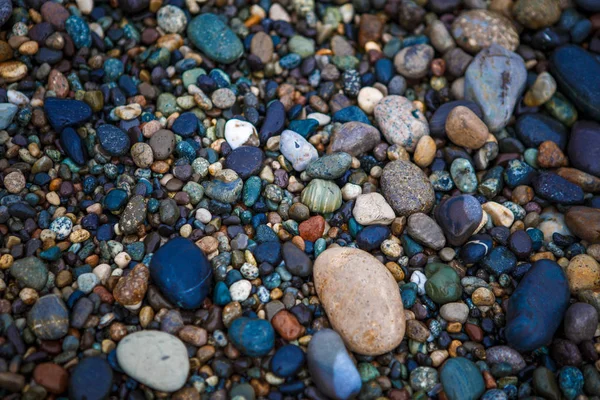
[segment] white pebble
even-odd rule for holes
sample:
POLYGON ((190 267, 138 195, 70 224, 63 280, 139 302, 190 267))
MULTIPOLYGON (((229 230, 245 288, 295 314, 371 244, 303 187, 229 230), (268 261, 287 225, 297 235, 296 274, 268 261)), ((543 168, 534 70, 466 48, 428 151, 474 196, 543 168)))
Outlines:
POLYGON ((126 268, 131 260, 131 256, 125 252, 119 252, 114 259, 115 264, 121 268, 126 268))
POLYGON ((257 146, 259 145, 259 141, 256 129, 250 122, 232 119, 225 124, 225 138, 227 142, 233 150, 244 145, 257 146))
POLYGON ((424 295, 425 293, 425 284, 427 280, 426 276, 421 272, 417 270, 412 273, 410 281, 416 283, 418 288, 418 294, 420 295, 424 295))
POLYGON ((357 99, 359 107, 368 114, 372 114, 375 107, 384 96, 380 91, 372 87, 365 87, 360 90, 357 99))
POLYGON ((252 289, 252 285, 250 281, 246 280, 241 280, 232 284, 229 288, 230 294, 233 301, 238 301, 240 302, 246 300, 250 295, 252 289))

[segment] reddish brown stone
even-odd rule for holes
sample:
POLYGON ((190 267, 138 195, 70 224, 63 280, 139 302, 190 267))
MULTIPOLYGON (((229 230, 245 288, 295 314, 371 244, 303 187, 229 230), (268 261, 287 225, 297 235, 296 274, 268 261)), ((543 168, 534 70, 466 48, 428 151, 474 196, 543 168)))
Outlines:
POLYGON ((204 329, 196 326, 190 325, 185 325, 178 333, 178 335, 181 340, 192 345, 196 347, 201 347, 207 343, 207 331, 204 329))
POLYGON ((555 142, 551 141, 545 141, 541 143, 538 149, 539 151, 537 160, 539 165, 543 168, 554 168, 563 167, 567 165, 567 159, 562 151, 555 142))
POLYGON ((33 375, 35 381, 49 392, 55 394, 62 394, 67 388, 69 380, 69 374, 64 368, 59 365, 48 362, 44 363, 38 364, 34 370, 33 375))
POLYGON ((483 339, 483 332, 481 328, 476 325, 468 323, 464 324, 464 329, 470 339, 476 342, 481 342, 483 339))
POLYGON ((303 222, 299 226, 299 232, 301 237, 305 240, 313 242, 322 237, 325 227, 325 221, 323 217, 319 215, 320 216, 314 216, 303 222))
POLYGON ((65 25, 65 21, 69 18, 70 14, 66 8, 62 5, 56 2, 46 1, 42 6, 40 11, 43 19, 51 24, 55 28, 59 30, 64 30, 65 25))
POLYGON ((148 288, 149 270, 144 264, 137 264, 131 272, 127 276, 120 279, 117 284, 113 292, 116 301, 124 305, 135 305, 140 303, 143 299, 148 288))
POLYGON ((368 41, 378 42, 381 38, 384 24, 380 18, 374 15, 367 14, 363 14, 361 17, 359 31, 359 45, 363 48, 368 41))
POLYGON ((600 210, 588 207, 580 206, 576 206, 570 208, 565 215, 565 220, 566 224, 573 234, 574 234, 580 238, 592 243, 600 243, 600 210))
POLYGON ((593 193, 600 192, 600 178, 594 176, 574 168, 563 167, 556 170, 557 174, 571 182, 581 187, 585 192, 589 192, 593 193))
POLYGON ((288 341, 294 340, 301 336, 304 332, 304 328, 298 321, 295 316, 286 310, 281 310, 272 318, 271 322, 274 328, 281 337, 288 341))

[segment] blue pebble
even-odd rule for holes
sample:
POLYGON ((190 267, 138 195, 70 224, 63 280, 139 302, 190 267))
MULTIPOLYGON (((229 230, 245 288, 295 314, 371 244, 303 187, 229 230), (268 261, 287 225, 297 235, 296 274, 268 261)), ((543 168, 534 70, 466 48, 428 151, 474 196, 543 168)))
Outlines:
POLYGON ((279 242, 269 242, 263 243, 258 245, 254 251, 254 255, 258 263, 266 262, 272 265, 277 265, 281 260, 281 246, 279 242))
POLYGON ((390 234, 390 228, 384 225, 372 225, 367 227, 366 227, 359 232, 356 238, 356 242, 359 248, 363 250, 370 251, 378 249, 383 241, 388 238, 390 234))
POLYGON ((478 367, 471 361, 462 357, 451 358, 445 362, 440 374, 440 380, 448 400, 478 400, 485 390, 485 384, 481 373, 478 367))
POLYGON ((72 39, 74 44, 78 49, 86 47, 91 47, 92 43, 91 31, 87 23, 81 18, 75 15, 71 15, 65 22, 65 29, 69 35, 72 39))
POLYGON ((81 138, 73 128, 67 126, 60 134, 60 142, 63 149, 67 154, 76 164, 80 165, 84 165, 87 161, 87 152, 85 147, 81 138))
MULTIPOLYGON (((113 372, 111 366, 107 361, 100 357, 85 357, 78 362, 72 371, 69 383, 69 398, 75 400, 82 400, 101 399, 108 398, 113 387, 113 372)), ((113 351, 113 358, 116 364, 116 351, 113 351)))
POLYGON ((516 267, 517 261, 516 255, 506 247, 502 246, 497 246, 491 250, 491 251, 480 263, 486 271, 487 271, 498 276, 502 274, 508 274, 516 267))
POLYGON ((286 378, 295 376, 301 369, 305 362, 305 355, 301 348, 295 345, 288 344, 278 349, 271 360, 271 370, 278 376, 286 378))
POLYGON ((240 317, 233 321, 228 331, 228 335, 231 342, 239 351, 248 356, 253 357, 261 357, 267 355, 274 346, 275 336, 274 329, 268 321, 260 319, 253 319, 246 317, 240 317))
POLYGON ((307 118, 309 119, 291 121, 287 128, 297 133, 306 138, 311 134, 315 132, 319 124, 317 120, 311 118, 307 118))
POLYGON ((55 131, 60 132, 67 126, 78 126, 89 120, 92 115, 92 110, 89 105, 82 101, 70 99, 51 98, 44 99, 44 110, 50 124, 55 131))
POLYGON ((394 68, 393 64, 391 60, 387 58, 380 58, 375 64, 375 74, 377 81, 382 83, 386 85, 390 82, 394 74, 394 68))
POLYGON ((199 121, 196 115, 192 112, 185 112, 178 117, 175 121, 172 126, 172 131, 176 134, 186 138, 192 136, 197 132, 198 128, 199 121))
POLYGON ((344 123, 354 121, 356 121, 371 125, 371 123, 367 116, 359 107, 355 106, 350 106, 342 109, 333 114, 333 122, 337 122, 344 123))
POLYGON ((228 304, 232 301, 231 296, 229 290, 227 286, 223 281, 219 281, 215 286, 213 294, 213 301, 216 305, 220 306, 224 306, 228 304))
POLYGON ((98 127, 96 131, 100 144, 105 151, 111 156, 122 156, 128 153, 131 145, 129 137, 126 132, 115 126, 107 124, 105 124, 98 127))

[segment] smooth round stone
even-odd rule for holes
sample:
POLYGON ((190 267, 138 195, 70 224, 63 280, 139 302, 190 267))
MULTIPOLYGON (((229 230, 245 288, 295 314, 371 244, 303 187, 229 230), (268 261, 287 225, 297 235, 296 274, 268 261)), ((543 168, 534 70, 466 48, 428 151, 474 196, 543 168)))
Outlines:
POLYGON ((311 212, 323 214, 333 212, 340 208, 342 204, 342 193, 339 187, 334 182, 320 179, 313 179, 301 193, 301 202, 309 208, 311 212))
POLYGON ((381 141, 381 136, 376 127, 360 122, 353 121, 344 123, 339 129, 334 129, 330 139, 330 143, 327 149, 327 153, 344 152, 356 157, 368 152, 372 150, 381 141))
POLYGON ((571 305, 566 311, 564 319, 564 326, 565 336, 571 341, 576 344, 593 339, 598 323, 598 314, 595 308, 590 304, 578 302, 571 305))
POLYGON ((268 321, 260 319, 253 319, 246 317, 241 317, 234 320, 230 326, 228 332, 228 336, 232 344, 240 351, 244 354, 251 357, 261 357, 265 356, 270 352, 274 345, 275 337, 274 329, 268 321))
POLYGON ((573 167, 598 177, 600 177, 600 143, 600 124, 589 121, 578 121, 572 127, 568 148, 569 160, 573 167))
POLYGON ((518 0, 513 7, 513 14, 518 22, 530 29, 535 30, 543 28, 555 24, 560 19, 561 13, 561 9, 557 0, 518 0))
POLYGON ((155 252, 149 267, 153 282, 157 285, 165 297, 178 306, 187 309, 194 309, 200 306, 209 293, 212 281, 212 267, 204 254, 197 245, 186 239, 179 237, 169 241, 155 252))
POLYGON ((49 294, 40 298, 34 305, 29 312, 27 316, 27 324, 39 340, 57 340, 63 337, 67 334, 69 327, 69 313, 62 299, 53 294, 49 294))
POLYGON ((584 193, 581 188, 556 174, 548 172, 542 172, 533 179, 533 187, 536 194, 542 198, 552 202, 569 205, 583 203, 584 193))
POLYGON ((285 264, 286 269, 294 275, 302 277, 307 277, 312 275, 313 263, 308 255, 291 242, 285 242, 282 247, 282 254, 285 264))
POLYGON ((437 222, 443 230, 449 244, 453 246, 460 246, 466 242, 469 237, 473 234, 479 225, 483 216, 483 211, 480 204, 475 197, 468 195, 461 195, 448 198, 441 203, 436 209, 435 216, 437 222))
POLYGON ((264 153, 259 147, 243 146, 232 151, 227 157, 225 163, 224 167, 235 171, 242 179, 246 179, 251 176, 259 173, 264 160, 264 153))
POLYGON ((159 9, 157 13, 157 20, 158 24, 165 32, 170 33, 182 33, 187 23, 187 18, 185 14, 181 8, 171 5, 167 5, 159 9))
POLYGON ((465 323, 469 315, 469 307, 464 303, 453 302, 444 304, 440 309, 440 314, 445 321, 452 322, 456 322, 465 323))
POLYGON ((301 35, 294 35, 289 39, 288 43, 289 51, 296 54, 300 55, 301 58, 305 58, 313 55, 315 51, 315 45, 314 40, 308 38, 301 35))
POLYGON ((305 355, 303 351, 299 346, 289 344, 279 348, 271 359, 271 364, 270 362, 271 369, 276 375, 284 378, 293 377, 300 371, 305 362, 305 355))
POLYGON ((41 291, 46 285, 48 281, 48 270, 46 264, 40 259, 33 256, 20 259, 14 261, 10 269, 10 273, 18 282, 22 287, 31 288, 37 291, 41 291))
POLYGON ((428 73, 431 62, 433 60, 435 51, 432 47, 426 44, 417 44, 417 45, 406 47, 396 54, 394 58, 394 65, 397 72, 406 78, 411 79, 419 79, 424 77, 428 73))
POLYGON ((174 133, 172 131, 164 129, 160 129, 152 135, 148 143, 153 150, 154 158, 157 160, 164 160, 168 158, 172 153, 175 149, 176 141, 174 133))
POLYGON ((534 113, 527 113, 520 116, 517 120, 515 127, 518 139, 526 146, 532 148, 537 148, 545 141, 551 141, 557 144, 563 151, 566 147, 568 138, 568 132, 564 125, 552 118, 544 114, 534 113))
POLYGON ((251 54, 256 56, 264 63, 268 63, 271 59, 273 54, 274 48, 273 42, 270 36, 266 32, 258 31, 252 38, 250 46, 251 54))
POLYGON ((458 45, 470 53, 476 53, 485 48, 495 45, 501 46, 506 49, 512 52, 519 46, 519 35, 511 21, 504 16, 496 12, 483 9, 463 11, 454 21, 451 28, 451 32, 458 45))
POLYGON ((63 240, 67 238, 70 234, 72 230, 73 226, 73 222, 67 217, 59 217, 52 222, 50 226, 50 230, 54 232, 57 240, 63 240))
POLYGON ((573 45, 567 45, 559 48, 553 52, 550 58, 550 68, 553 76, 557 82, 561 93, 565 95, 576 105, 578 109, 593 119, 600 121, 600 91, 596 90, 600 85, 600 61, 590 53, 579 46, 573 45))
POLYGON ((600 265, 592 256, 585 254, 578 254, 570 260, 568 265, 565 271, 568 279, 571 292, 575 294, 584 290, 595 290, 600 289, 600 265))
POLYGON ((69 398, 75 400, 101 400, 107 398, 112 390, 113 380, 113 374, 111 366, 107 361, 100 357, 86 357, 79 361, 73 369, 71 375, 69 386, 69 398))
POLYGON ((477 177, 473 166, 470 161, 464 158, 458 158, 453 161, 451 165, 450 172, 452 179, 459 190, 464 193, 473 193, 476 191, 478 182, 477 181, 477 177))
POLYGON ((576 206, 569 209, 564 216, 564 222, 570 231, 578 237, 592 243, 600 243, 600 210, 590 207, 576 206))
MULTIPOLYGON (((6 129, 11 123, 19 108, 15 105, 10 103, 0 103, 0 130, 6 129)), ((7 4, 11 4, 10 0, 7 4)), ((12 48, 10 51, 12 52, 12 48)))
POLYGON ((489 133, 487 127, 479 117, 472 111, 468 108, 460 105, 452 109, 448 115, 446 121, 445 131, 449 139, 456 145, 470 149, 479 149, 486 143, 489 133))
POLYGON ((183 137, 189 137, 196 133, 198 129, 198 125, 199 121, 197 116, 192 112, 187 112, 180 115, 175 121, 172 126, 172 129, 174 133, 183 137))
POLYGON ((425 274, 427 278, 425 285, 425 290, 428 296, 437 304, 444 304, 456 301, 460 299, 462 294, 462 286, 457 272, 448 265, 440 263, 428 263, 425 269, 425 274))
POLYGON ((96 131, 100 144, 105 151, 111 156, 121 156, 127 154, 130 148, 130 139, 126 132, 115 126, 106 124, 98 127, 96 131))
POLYGON ((329 155, 325 155, 312 161, 306 168, 306 172, 311 178, 326 179, 332 180, 340 178, 350 167, 352 162, 352 156, 343 152, 337 152, 329 155))
POLYGON ((479 368, 471 361, 462 357, 451 358, 444 363, 440 375, 440 380, 445 393, 448 400, 478 400, 485 390, 485 384, 479 368))
POLYGON ((189 370, 188 354, 185 346, 181 340, 174 336, 165 332, 148 330, 131 333, 119 342, 116 351, 118 363, 125 373, 146 386, 159 391, 172 392, 179 390, 186 382, 189 370))
POLYGON ((55 131, 60 132, 67 126, 77 127, 90 119, 92 115, 92 110, 89 105, 82 101, 69 99, 62 99, 49 97, 49 98, 44 99, 44 110, 49 123, 55 131))
POLYGON ((465 107, 472 111, 479 119, 484 118, 481 110, 477 104, 471 101, 465 100, 455 100, 441 105, 434 113, 430 119, 429 124, 430 132, 431 136, 438 138, 444 138, 446 135, 446 131, 445 127, 448 116, 452 110, 459 106, 465 107))
POLYGON ((481 109, 484 117, 484 121, 491 132, 498 132, 506 126, 513 113, 517 101, 525 89, 527 73, 523 59, 518 55, 496 44, 492 44, 491 46, 479 52, 467 69, 465 75, 465 99, 475 102, 481 109))
POLYGON ((232 119, 225 124, 225 138, 230 147, 234 150, 242 146, 258 146, 259 142, 257 133, 255 127, 250 122, 232 119))
POLYGON ((378 89, 371 87, 363 87, 360 91, 358 95, 357 100, 359 107, 368 114, 372 114, 376 105, 383 98, 383 94, 378 89))
POLYGON ((505 363, 509 364, 512 368, 513 372, 517 372, 521 370, 527 366, 527 364, 520 353, 516 350, 508 346, 500 345, 501 346, 496 346, 486 349, 486 361, 490 364, 496 364, 505 363))
POLYGON ((378 249, 382 243, 390 234, 390 230, 387 226, 383 225, 371 225, 361 230, 356 237, 356 244, 360 249, 368 251, 372 251, 378 249))
POLYGON ((375 119, 383 134, 387 141, 391 144, 396 144, 406 148, 410 152, 414 151, 419 140, 422 136, 429 135, 429 127, 425 116, 416 108, 412 102, 405 97, 401 96, 387 96, 378 103, 374 110, 375 119))
POLYGON ((435 199, 435 193, 431 184, 428 178, 421 169, 411 162, 402 160, 398 160, 387 164, 384 168, 380 181, 382 192, 388 203, 397 214, 403 216, 407 216, 419 212, 428 213, 434 205, 435 199))
POLYGON ((87 152, 85 147, 81 138, 73 128, 67 127, 60 132, 60 142, 62 147, 65 152, 73 161, 79 165, 84 165, 87 160, 87 152))
POLYGON ((353 210, 353 216, 358 223, 365 226, 378 224, 385 225, 390 225, 395 218, 395 214, 393 210, 382 195, 376 192, 365 194, 361 194, 356 198, 353 210))
POLYGON ((374 257, 362 250, 350 248, 330 248, 321 253, 314 263, 313 272, 315 287, 322 305, 326 312, 332 327, 339 333, 351 351, 367 355, 378 355, 390 351, 399 345, 404 336, 405 326, 405 318, 402 300, 395 280, 389 270, 374 257))
POLYGON ((297 133, 290 130, 285 130, 281 135, 279 149, 282 155, 291 162, 296 171, 301 172, 305 170, 311 161, 318 159, 318 153, 314 146, 303 137, 297 133))
POLYGON ((446 240, 442 231, 438 224, 430 217, 426 214, 422 213, 417 213, 409 216, 407 223, 407 232, 414 240, 423 245, 431 248, 435 250, 440 250, 446 245, 446 240))
POLYGON ((507 247, 501 246, 497 246, 491 250, 487 256, 480 262, 484 269, 489 272, 498 276, 502 274, 509 274, 516 267, 517 261, 516 256, 507 247))
POLYGON ((225 64, 231 64, 242 56, 244 50, 242 42, 237 36, 217 15, 210 13, 206 13, 196 17, 189 22, 187 29, 187 35, 191 42, 209 58, 214 61, 225 64))
POLYGON ((320 391, 329 398, 339 400, 344 400, 353 398, 357 396, 361 389, 362 383, 360 375, 345 347, 342 338, 334 331, 330 329, 322 329, 313 335, 309 344, 307 354, 308 367, 312 380, 320 391))
POLYGON ((569 303, 570 293, 567 279, 561 267, 554 261, 544 259, 535 262, 519 283, 515 291, 508 301, 507 320, 505 334, 508 345, 520 351, 531 351, 550 343, 554 334, 561 322, 569 303))

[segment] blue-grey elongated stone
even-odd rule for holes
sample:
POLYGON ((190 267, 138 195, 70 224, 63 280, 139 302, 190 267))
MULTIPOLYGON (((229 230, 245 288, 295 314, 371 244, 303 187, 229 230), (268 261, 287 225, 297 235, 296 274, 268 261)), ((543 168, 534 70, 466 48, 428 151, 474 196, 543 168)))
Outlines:
POLYGON ((512 115, 515 105, 525 88, 527 72, 523 59, 519 55, 493 43, 491 46, 479 52, 467 69, 465 76, 465 99, 475 102, 482 110, 485 122, 491 132, 497 132, 505 127, 512 115))
POLYGON ((44 262, 40 259, 34 256, 30 256, 22 259, 16 260, 11 267, 10 272, 13 277, 18 281, 21 286, 34 289, 38 291, 42 290, 46 285, 48 278, 48 270, 44 262))
POLYGON ((241 57, 243 53, 243 47, 242 43, 235 33, 215 14, 207 13, 196 17, 188 24, 187 33, 189 38, 195 46, 199 49, 209 58, 217 62, 227 64, 232 63, 241 57))
POLYGON ((443 366, 440 375, 440 379, 446 395, 449 400, 478 400, 485 390, 485 386, 483 378, 479 369, 472 361, 462 357, 450 358, 443 366))
MULTIPOLYGON (((11 123, 14 117, 18 110, 18 108, 16 105, 8 103, 0 103, 0 129, 6 129, 11 123)), ((10 1, 7 3, 11 4, 10 1)))
POLYGON ((314 334, 309 344, 307 355, 308 367, 312 379, 319 390, 329 398, 343 400, 351 398, 355 396, 359 393, 362 384, 359 372, 352 361, 347 351, 341 338, 335 331, 328 329, 323 329, 314 334))

